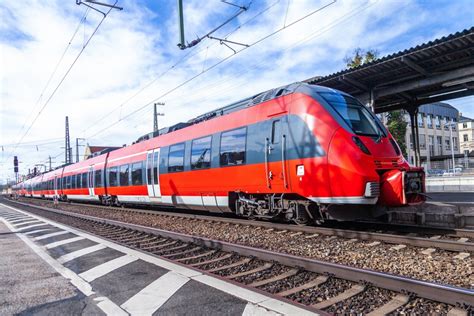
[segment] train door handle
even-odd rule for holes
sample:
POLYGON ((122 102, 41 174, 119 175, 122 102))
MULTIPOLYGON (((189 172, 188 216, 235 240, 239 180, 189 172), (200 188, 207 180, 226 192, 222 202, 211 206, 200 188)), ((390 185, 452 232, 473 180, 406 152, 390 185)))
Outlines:
POLYGON ((273 179, 273 175, 272 171, 269 171, 268 175, 268 179, 272 180, 273 179))

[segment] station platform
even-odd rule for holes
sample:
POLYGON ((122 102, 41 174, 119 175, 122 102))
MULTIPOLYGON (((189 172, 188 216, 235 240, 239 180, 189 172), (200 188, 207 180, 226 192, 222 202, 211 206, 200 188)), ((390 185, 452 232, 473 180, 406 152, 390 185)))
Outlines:
POLYGON ((113 243, 109 241, 42 218, 5 205, 0 204, 0 275, 0 315, 203 315, 316 315, 306 309, 274 298, 257 291, 253 291, 233 283, 163 259, 113 243))

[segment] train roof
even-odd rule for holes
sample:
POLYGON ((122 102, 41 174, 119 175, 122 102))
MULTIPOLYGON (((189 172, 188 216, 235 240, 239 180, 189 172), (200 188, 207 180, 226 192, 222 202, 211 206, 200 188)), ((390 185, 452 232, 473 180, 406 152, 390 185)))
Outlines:
POLYGON ((301 82, 296 82, 291 84, 290 84, 265 91, 216 109, 189 120, 186 122, 181 122, 169 127, 165 127, 154 133, 153 132, 140 137, 134 144, 162 135, 170 133, 198 123, 235 112, 246 108, 251 107, 275 98, 289 94, 299 92, 308 94, 328 91, 337 92, 343 94, 347 94, 344 92, 322 86, 308 84, 301 82))

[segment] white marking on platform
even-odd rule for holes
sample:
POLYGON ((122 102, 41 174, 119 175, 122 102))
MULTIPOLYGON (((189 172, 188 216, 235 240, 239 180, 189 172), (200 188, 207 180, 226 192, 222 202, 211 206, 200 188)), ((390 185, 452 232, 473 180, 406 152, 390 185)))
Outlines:
POLYGON ((190 280, 188 278, 173 272, 168 272, 146 287, 120 306, 132 315, 151 315, 170 298, 185 284, 190 280))
POLYGON ((34 234, 40 232, 51 230, 53 228, 44 228, 46 229, 41 229, 35 230, 28 232, 22 233, 26 235, 34 234))
MULTIPOLYGON (((18 237, 26 244, 41 258, 46 262, 65 278, 69 280, 75 287, 85 295, 88 296, 95 294, 95 293, 92 289, 91 285, 82 279, 76 274, 63 266, 49 255, 45 250, 37 245, 32 241, 26 237, 23 233, 16 233, 17 238, 18 237)), ((103 310, 107 315, 126 315, 126 312, 118 313, 117 311, 122 309, 114 303, 109 299, 105 297, 100 297, 101 303, 96 305, 103 310)), ((13 233, 17 230, 6 221, 2 219, 5 224, 13 233)), ((4 204, 0 204, 0 205, 5 206, 4 204)))
POLYGON ((108 261, 82 273, 78 275, 87 281, 90 282, 113 271, 139 259, 130 255, 125 255, 112 260, 108 261))
MULTIPOLYGON (((262 306, 271 311, 292 315, 316 315, 307 310, 291 304, 271 298, 263 294, 244 288, 232 283, 206 275, 194 270, 147 254, 112 242, 83 232, 59 223, 54 222, 36 215, 31 214, 31 217, 41 220, 48 224, 60 229, 66 230, 79 236, 82 236, 90 240, 105 246, 116 250, 171 271, 184 277, 190 278, 198 282, 202 283, 246 301, 262 306)), ((70 270, 62 266, 55 260, 51 258, 48 254, 44 252, 44 248, 40 248, 22 234, 18 236, 21 236, 28 241, 28 245, 32 244, 34 247, 38 248, 56 264, 69 273, 74 275, 75 279, 79 279, 81 283, 91 288, 89 283, 70 270)), ((117 314, 111 309, 105 311, 107 304, 97 305, 108 314, 112 315, 117 314)), ((26 212, 0 203, 1 206, 11 209, 22 214, 27 214, 26 212)), ((121 309, 111 301, 109 302, 118 309, 121 309)))
POLYGON ((9 221, 10 223, 16 225, 16 224, 28 221, 29 221, 33 218, 28 217, 24 217, 20 219, 10 220, 9 221))
POLYGON ((85 248, 66 254, 56 259, 60 263, 65 263, 72 260, 77 258, 102 249, 106 248, 106 246, 101 244, 98 244, 93 246, 85 248))
POLYGON ((28 224, 37 223, 41 221, 39 221, 35 219, 36 220, 29 220, 17 223, 14 223, 13 225, 18 228, 18 226, 28 224))
POLYGON ((60 232, 56 232, 40 236, 33 238, 36 240, 41 240, 46 239, 48 238, 57 236, 69 233, 68 231, 58 231, 60 232))
POLYGON ((29 229, 34 227, 43 226, 45 225, 44 221, 43 223, 36 224, 25 227, 16 228, 20 233, 23 230, 29 229))
POLYGON ((71 243, 77 241, 85 239, 85 237, 77 236, 79 237, 75 237, 67 239, 54 242, 48 244, 44 246, 46 249, 50 249, 63 245, 71 243))

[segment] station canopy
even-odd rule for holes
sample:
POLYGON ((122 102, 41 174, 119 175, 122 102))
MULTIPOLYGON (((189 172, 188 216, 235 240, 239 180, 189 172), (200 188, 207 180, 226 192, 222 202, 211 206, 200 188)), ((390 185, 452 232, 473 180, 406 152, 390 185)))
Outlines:
POLYGON ((384 57, 358 67, 345 70, 325 76, 314 77, 303 81, 308 83, 325 86, 343 91, 354 96, 363 102, 371 105, 376 113, 385 112, 400 109, 412 111, 422 105, 466 96, 474 94, 474 27, 464 30, 384 57))

